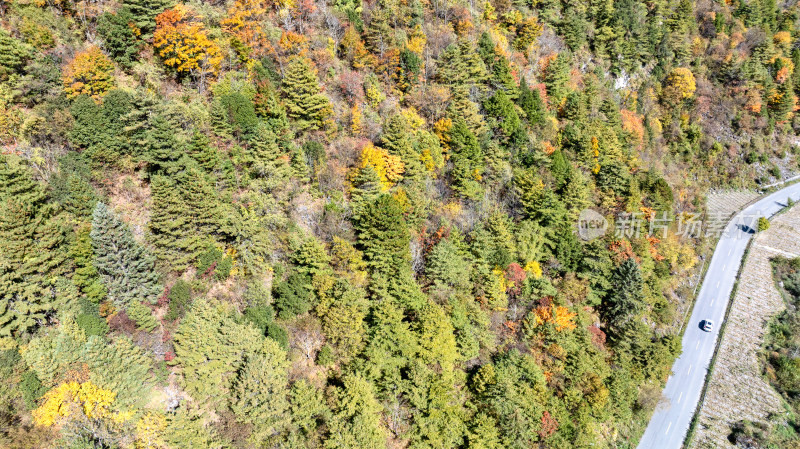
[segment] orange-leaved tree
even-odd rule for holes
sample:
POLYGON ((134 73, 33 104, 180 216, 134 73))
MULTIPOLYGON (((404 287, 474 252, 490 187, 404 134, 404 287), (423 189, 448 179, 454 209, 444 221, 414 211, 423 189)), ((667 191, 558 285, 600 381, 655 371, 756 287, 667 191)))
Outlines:
POLYGON ((547 324, 553 324, 556 331, 571 330, 576 329, 576 324, 572 321, 576 314, 572 312, 566 307, 552 304, 548 301, 544 301, 544 304, 540 305, 533 310, 529 319, 529 325, 533 328, 547 324))
POLYGON ((270 4, 270 0, 236 0, 227 13, 227 17, 221 21, 222 29, 232 37, 232 46, 242 55, 246 57, 253 57, 263 56, 270 46, 266 30, 264 26, 266 22, 270 4))
POLYGON ((62 75, 63 86, 68 98, 72 98, 84 94, 98 100, 114 87, 114 66, 111 60, 96 46, 91 46, 85 51, 78 53, 75 57, 65 68, 62 75))
POLYGON ((218 45, 209 38, 208 31, 197 14, 187 6, 180 4, 163 12, 156 17, 156 28, 153 39, 153 44, 165 65, 173 69, 181 76, 188 75, 203 82, 205 77, 216 73, 222 61, 221 51, 218 45))

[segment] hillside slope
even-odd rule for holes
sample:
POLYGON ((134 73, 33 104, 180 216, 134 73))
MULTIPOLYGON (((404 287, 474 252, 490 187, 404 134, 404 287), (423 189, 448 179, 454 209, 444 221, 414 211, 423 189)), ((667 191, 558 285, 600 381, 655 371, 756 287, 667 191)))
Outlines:
POLYGON ((0 444, 7 447, 138 448, 306 447, 521 448, 634 447, 681 347, 677 333, 692 290, 684 286, 707 239, 680 226, 702 218, 704 192, 711 187, 749 187, 774 181, 796 169, 794 151, 800 56, 797 7, 764 0, 722 2, 678 0, 486 1, 244 0, 176 3, 169 0, 76 1, 0 0, 0 375, 0 444), (574 227, 587 207, 613 222, 639 223, 638 229, 619 226, 590 241, 579 238, 574 227))

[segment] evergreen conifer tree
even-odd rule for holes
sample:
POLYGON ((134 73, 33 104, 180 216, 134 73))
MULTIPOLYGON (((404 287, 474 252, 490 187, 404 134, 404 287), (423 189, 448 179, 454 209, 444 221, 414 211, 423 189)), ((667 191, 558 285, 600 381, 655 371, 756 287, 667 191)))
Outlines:
POLYGON ((0 29, 0 80, 4 79, 21 69, 26 61, 30 56, 30 49, 26 46, 9 35, 7 31, 0 29))
POLYGON ((518 104, 525 114, 526 117, 529 124, 533 126, 543 122, 546 112, 546 108, 542 99, 540 93, 537 89, 530 89, 524 77, 520 80, 520 95, 518 99, 518 104))
POLYGON ((469 40, 465 39, 456 44, 452 44, 446 48, 440 57, 438 65, 439 69, 437 73, 437 78, 441 83, 456 86, 466 86, 468 87, 480 85, 485 82, 488 77, 486 66, 484 62, 476 51, 472 43, 469 40))
POLYGON ((125 336, 117 337, 111 344, 102 337, 92 336, 87 339, 83 357, 86 361, 90 372, 90 379, 93 383, 116 393, 115 404, 126 410, 134 411, 139 409, 146 404, 150 386, 149 377, 149 372, 152 368, 152 360, 131 339, 125 336))
POLYGON ((621 263, 614 271, 612 278, 612 291, 603 305, 604 312, 610 328, 618 332, 622 329, 631 318, 642 311, 646 305, 642 289, 643 281, 640 267, 634 259, 630 257, 621 263))
POLYGON ((145 141, 145 152, 142 156, 149 166, 149 171, 157 173, 173 173, 178 170, 177 163, 182 154, 181 148, 176 136, 176 130, 169 120, 158 114, 153 120, 150 127, 147 131, 145 141))
POLYGON ((59 214, 56 205, 50 201, 43 188, 33 180, 25 167, 14 156, 0 156, 0 336, 7 336, 27 330, 43 320, 55 308, 58 290, 54 281, 68 269, 67 263, 65 217, 59 214))
POLYGON ((182 320, 175 334, 174 343, 176 357, 175 361, 183 367, 181 382, 183 387, 199 402, 217 404, 224 402, 237 373, 243 365, 245 354, 261 351, 265 340, 259 331, 251 325, 239 324, 234 321, 230 304, 201 298, 194 302, 190 311, 182 320))
POLYGON ((253 424, 255 428, 255 433, 260 436, 259 440, 278 433, 287 428, 290 422, 288 394, 288 376, 289 362, 283 349, 272 338, 264 341, 263 350, 248 354, 237 376, 232 389, 232 397, 231 409, 242 422, 253 424))
POLYGON ((381 194, 382 190, 380 177, 378 173, 372 165, 368 165, 359 169, 355 177, 352 181, 353 186, 351 190, 351 200, 350 202, 354 218, 358 218, 364 210, 365 207, 373 201, 381 194))
POLYGON ((291 390, 291 415, 293 423, 299 430, 305 434, 309 434, 315 430, 320 419, 327 417, 330 411, 328 408, 321 391, 305 379, 301 379, 292 385, 291 390))
POLYGON ((451 175, 453 179, 453 187, 461 196, 471 199, 478 199, 483 193, 483 188, 480 181, 483 169, 482 152, 478 140, 468 127, 464 120, 456 120, 450 133, 452 170, 451 175))
POLYGON ((521 129, 522 125, 514 104, 504 90, 498 90, 495 94, 484 102, 484 107, 487 113, 490 117, 494 118, 501 134, 507 140, 521 129))
POLYGON ((382 194, 363 208, 355 223, 359 243, 363 251, 366 263, 372 277, 370 285, 371 294, 378 299, 392 299, 406 308, 413 310, 425 303, 425 297, 413 277, 411 267, 410 236, 402 205, 393 195, 382 194))
POLYGON ((395 198, 387 194, 383 194, 367 205, 356 223, 359 243, 363 250, 367 266, 375 273, 381 273, 390 279, 397 276, 401 271, 410 266, 411 256, 409 248, 409 241, 410 237, 402 208, 395 198))
POLYGON ((424 170, 419 154, 413 146, 411 132, 407 121, 401 114, 396 114, 390 118, 384 129, 382 140, 382 145, 389 153, 400 157, 405 167, 404 177, 411 179, 418 179, 422 174, 424 170))
POLYGON ((147 332, 151 332, 158 327, 158 322, 153 315, 151 308, 139 301, 134 300, 127 305, 126 312, 127 316, 135 323, 139 329, 142 329, 147 332))
POLYGON ((92 186, 85 178, 73 173, 67 176, 66 184, 67 194, 63 199, 62 205, 64 210, 76 216, 84 218, 89 218, 98 200, 98 196, 92 186))
POLYGON ((511 69, 507 58, 501 54, 496 54, 494 62, 492 66, 492 83, 495 89, 504 91, 509 98, 516 99, 519 93, 518 86, 511 73, 511 69))
POLYGON ((123 8, 118 13, 107 12, 100 16, 98 20, 97 31, 104 43, 104 48, 115 61, 124 68, 129 69, 137 58, 140 47, 140 42, 137 35, 137 30, 129 25, 134 21, 134 17, 129 8, 123 8))
POLYGON ((274 191, 285 187, 292 174, 289 155, 283 151, 276 135, 268 125, 262 123, 258 125, 250 142, 249 157, 252 161, 252 174, 256 179, 258 186, 268 191, 274 191))
POLYGON ((108 118, 103 112, 103 108, 87 95, 81 95, 74 99, 70 108, 70 112, 74 119, 74 124, 69 134, 70 140, 76 146, 89 150, 91 156, 96 160, 106 160, 102 157, 97 157, 103 155, 102 150, 113 136, 108 132, 110 125, 108 118))
POLYGON ((90 182, 91 172, 83 154, 75 152, 69 152, 59 160, 59 172, 51 176, 49 182, 51 189, 51 196, 60 203, 64 210, 82 219, 89 219, 99 198, 90 182))
POLYGON ((150 222, 151 239, 157 251, 157 256, 173 268, 179 270, 183 269, 197 258, 223 231, 221 223, 223 215, 218 201, 218 197, 205 172, 191 158, 185 157, 176 164, 185 168, 175 175, 175 181, 166 176, 154 175, 151 181, 151 191, 154 207, 150 222))
POLYGON ((255 113, 260 117, 264 118, 268 122, 272 129, 279 130, 283 133, 289 128, 286 111, 284 107, 281 103, 277 92, 272 82, 268 79, 263 79, 256 84, 256 94, 254 100, 255 113))
POLYGON ((569 79, 569 53, 562 52, 553 60, 547 66, 544 76, 544 81, 547 91, 548 96, 552 99, 552 104, 560 105, 566 96, 568 91, 567 86, 569 79))
POLYGON ((76 238, 70 248, 69 254, 75 265, 75 269, 72 277, 72 281, 78 289, 86 295, 88 299, 94 303, 99 303, 105 298, 107 291, 100 278, 97 270, 94 265, 94 261, 95 255, 92 246, 92 241, 90 235, 91 226, 85 226, 77 230, 76 238))
POLYGON ((784 121, 795 106, 796 98, 794 90, 791 82, 787 80, 787 81, 777 86, 774 90, 775 91, 769 105, 776 121, 784 121))
POLYGON ((570 2, 565 4, 562 19, 558 25, 559 31, 565 38, 565 42, 571 51, 575 51, 579 49, 586 43, 589 24, 586 18, 586 6, 582 3, 574 3, 570 2))
POLYGON ((470 93, 466 87, 458 87, 453 89, 451 101, 447 109, 447 116, 455 123, 458 121, 463 121, 471 132, 475 135, 481 135, 485 130, 485 122, 483 116, 480 112, 478 105, 470 99, 470 93))
POLYGON ((153 211, 150 218, 149 227, 151 234, 151 241, 160 260, 165 262, 175 269, 183 268, 191 262, 191 255, 198 254, 204 250, 205 246, 195 233, 186 209, 186 205, 182 198, 178 187, 168 176, 154 175, 151 179, 151 195, 153 203, 153 211))
POLYGON ((186 167, 176 176, 180 193, 185 206, 189 222, 195 228, 195 233, 203 237, 219 235, 224 231, 220 221, 223 217, 217 194, 206 173, 192 160, 188 158, 183 158, 180 165, 186 167))
POLYGON ((96 254, 95 265, 108 291, 108 297, 118 306, 127 307, 132 301, 143 301, 154 302, 161 291, 158 282, 158 276, 154 269, 154 259, 141 244, 135 241, 129 229, 112 210, 102 203, 98 203, 93 214, 91 236, 93 248, 96 254))
POLYGON ((173 6, 174 2, 171 0, 123 0, 122 6, 130 11, 134 24, 139 30, 143 39, 148 40, 152 38, 152 34, 155 29, 155 17, 165 10, 173 6))
POLYGON ((26 350, 21 354, 28 367, 36 372, 38 377, 47 388, 54 386, 62 375, 68 370, 76 368, 78 364, 82 362, 82 357, 87 339, 85 332, 80 328, 72 317, 67 315, 61 321, 58 327, 51 332, 41 334, 33 338, 28 344, 26 350))
POLYGON ((352 448, 371 449, 380 449, 386 447, 386 436, 380 420, 381 405, 376 399, 371 383, 359 374, 350 374, 343 379, 343 385, 335 391, 337 403, 330 425, 330 432, 325 444, 325 449, 348 449, 352 448))
POLYGON ((324 128, 332 112, 332 108, 329 100, 321 91, 316 71, 311 60, 307 58, 298 56, 291 60, 284 74, 282 92, 286 102, 287 113, 290 118, 296 120, 298 127, 302 130, 314 130, 324 128))
POLYGON ((200 165, 206 172, 211 173, 217 168, 220 162, 216 148, 210 144, 208 137, 203 133, 197 130, 192 136, 192 138, 188 145, 186 153, 200 165))
POLYGON ((175 449, 194 449, 198 448, 221 449, 228 447, 217 434, 213 427, 204 425, 206 414, 199 410, 192 409, 189 405, 183 403, 183 406, 168 416, 168 422, 164 432, 164 440, 168 447, 175 449))
POLYGON ((344 280, 340 280, 329 293, 322 296, 320 304, 314 309, 322 321, 322 326, 328 343, 334 346, 339 360, 349 361, 359 353, 366 343, 366 327, 365 320, 369 304, 363 289, 354 287, 344 280))

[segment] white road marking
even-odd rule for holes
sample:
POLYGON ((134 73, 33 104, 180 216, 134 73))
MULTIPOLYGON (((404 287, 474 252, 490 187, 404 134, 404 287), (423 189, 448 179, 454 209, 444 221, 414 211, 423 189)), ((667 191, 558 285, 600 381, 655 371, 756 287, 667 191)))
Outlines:
POLYGON ((731 248, 728 253, 728 255, 730 255, 732 251, 733 248, 731 248))
POLYGON ((698 340, 696 344, 696 349, 698 349, 700 341, 698 340))
POLYGON ((687 376, 690 372, 691 373, 692 366, 690 365, 687 372, 687 376))
POLYGON ((672 422, 670 422, 668 426, 666 432, 665 430, 665 435, 668 434, 671 427, 672 422))
POLYGON ((682 393, 684 392, 681 392, 677 401, 679 404, 680 402, 682 397, 682 393))
POLYGON ((714 303, 716 298, 713 298, 710 305, 713 306, 714 303))
POLYGON ((719 287, 720 283, 720 281, 718 281, 716 285, 717 289, 719 287))
POLYGON ((723 265, 722 271, 725 271, 727 265, 725 265, 727 264, 723 265))

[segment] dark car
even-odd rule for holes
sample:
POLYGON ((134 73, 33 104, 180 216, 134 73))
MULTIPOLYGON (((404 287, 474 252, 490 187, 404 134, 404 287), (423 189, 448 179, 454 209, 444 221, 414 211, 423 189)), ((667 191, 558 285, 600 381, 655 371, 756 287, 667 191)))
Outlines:
POLYGON ((703 320, 701 323, 701 329, 707 332, 711 332, 713 328, 713 322, 709 320, 703 320))

